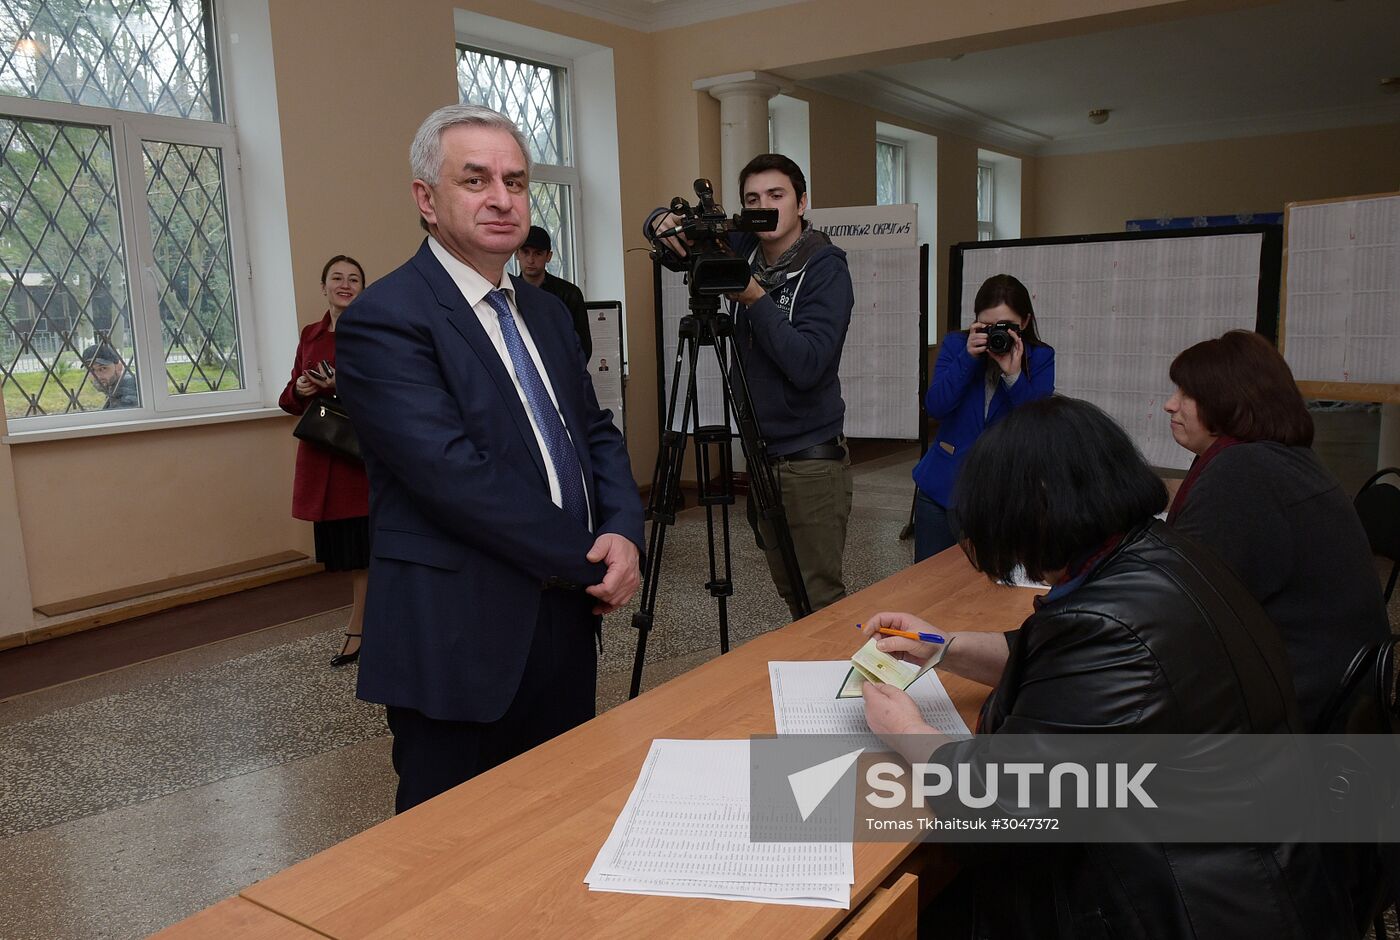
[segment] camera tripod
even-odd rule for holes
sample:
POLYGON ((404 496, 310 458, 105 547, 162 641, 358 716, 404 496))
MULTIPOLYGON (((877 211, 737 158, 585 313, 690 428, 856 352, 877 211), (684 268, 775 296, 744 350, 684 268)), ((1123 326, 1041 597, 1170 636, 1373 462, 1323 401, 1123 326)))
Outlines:
POLYGON ((667 529, 675 523, 687 436, 694 420, 699 504, 706 508, 709 572, 706 588, 717 601, 721 654, 729 651, 727 599, 732 595, 729 508, 734 502, 730 416, 732 410, 749 473, 749 499, 754 503, 759 520, 768 520, 802 616, 812 611, 781 500, 775 469, 769 464, 754 412, 741 357, 733 356, 733 376, 737 377, 738 396, 729 369, 729 343, 734 325, 731 317, 719 314, 719 297, 694 294, 693 283, 688 315, 681 320, 667 412, 661 432, 661 445, 654 471, 648 513, 652 521, 638 609, 631 621, 638 634, 629 698, 639 695, 648 637, 653 626, 667 529), (714 348, 722 383, 722 424, 700 426, 696 372, 702 345, 714 348), (689 368, 679 427, 675 423, 683 365, 689 368), (716 512, 719 518, 720 545, 716 546, 716 512))

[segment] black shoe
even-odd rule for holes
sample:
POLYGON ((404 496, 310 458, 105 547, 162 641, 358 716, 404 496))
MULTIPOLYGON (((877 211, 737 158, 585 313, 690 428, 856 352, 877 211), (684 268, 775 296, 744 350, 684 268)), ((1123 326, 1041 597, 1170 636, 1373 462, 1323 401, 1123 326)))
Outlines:
POLYGON ((356 662, 359 657, 360 649, 358 645, 354 651, 348 653, 344 651, 348 646, 350 638, 360 638, 361 634, 355 634, 347 633, 343 635, 347 638, 342 647, 342 652, 333 657, 330 664, 333 668, 350 664, 356 662))

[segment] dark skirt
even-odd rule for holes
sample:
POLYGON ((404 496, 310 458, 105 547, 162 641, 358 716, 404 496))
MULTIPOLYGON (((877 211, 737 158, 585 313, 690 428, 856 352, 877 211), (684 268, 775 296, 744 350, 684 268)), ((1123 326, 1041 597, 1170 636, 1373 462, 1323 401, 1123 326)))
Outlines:
POLYGON ((351 518, 327 521, 313 522, 314 532, 316 561, 324 565, 327 571, 366 569, 369 563, 369 539, 368 515, 351 518))

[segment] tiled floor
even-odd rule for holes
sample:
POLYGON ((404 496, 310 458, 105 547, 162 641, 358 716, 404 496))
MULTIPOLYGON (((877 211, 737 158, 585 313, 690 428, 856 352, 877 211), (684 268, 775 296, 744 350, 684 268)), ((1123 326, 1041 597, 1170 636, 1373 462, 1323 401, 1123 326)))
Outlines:
MULTIPOLYGON (((353 699, 354 667, 332 671, 325 663, 339 645, 346 610, 295 621, 0 703, 0 931, 0 940, 139 937, 174 922, 385 818, 391 810, 394 784, 382 711, 353 699)), ((707 595, 704 516, 691 510, 668 537, 656 628, 649 645, 645 684, 652 687, 719 654, 715 602, 707 595)), ((896 539, 909 514, 911 455, 899 454, 857 465, 855 505, 844 563, 849 590, 857 590, 909 564, 913 544, 896 539)), ((788 621, 743 518, 742 503, 732 517, 735 595, 730 601, 731 640, 735 645, 788 621)), ((635 640, 628 608, 607 618, 598 694, 600 711, 626 700, 635 640)))

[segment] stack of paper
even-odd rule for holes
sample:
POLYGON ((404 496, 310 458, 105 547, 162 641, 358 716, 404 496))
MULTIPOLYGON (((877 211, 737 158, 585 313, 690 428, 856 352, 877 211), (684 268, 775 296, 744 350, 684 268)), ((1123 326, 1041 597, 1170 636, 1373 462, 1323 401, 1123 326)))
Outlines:
MULTIPOLYGON (((834 690, 840 688, 850 668, 850 661, 811 661, 807 662, 769 662, 769 668, 777 734, 833 734, 869 737, 868 747, 881 750, 880 742, 869 730, 865 717, 863 699, 836 699, 834 690)), ((918 706, 925 721, 942 733, 951 736, 970 736, 970 732, 938 677, 936 670, 928 670, 906 689, 918 706)))
POLYGON ((851 842, 750 842, 750 776, 748 740, 654 740, 629 799, 585 879, 591 890, 682 897, 696 897, 849 909, 854 870, 851 842))

